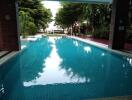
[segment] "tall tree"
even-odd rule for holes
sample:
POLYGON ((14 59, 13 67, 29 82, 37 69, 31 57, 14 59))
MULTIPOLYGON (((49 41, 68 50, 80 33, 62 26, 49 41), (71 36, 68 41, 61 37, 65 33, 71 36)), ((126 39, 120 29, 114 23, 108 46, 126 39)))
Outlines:
MULTIPOLYGON (((52 18, 52 14, 50 10, 44 7, 44 5, 42 5, 41 1, 43 0, 19 0, 19 12, 23 11, 24 12, 28 14, 30 18, 31 17, 33 19, 32 21, 32 25, 30 22, 31 27, 32 26, 36 25, 35 26, 37 30, 43 29, 44 31, 48 25, 48 23, 52 21, 51 16, 52 18)), ((23 18, 21 15, 21 14, 18 15, 22 18, 23 18)), ((21 24, 21 20, 22 20, 21 18, 20 22, 21 24)), ((23 28, 22 26, 21 28, 23 28)))
POLYGON ((61 7, 56 15, 55 22, 56 20, 56 25, 58 25, 63 28, 70 28, 70 26, 73 30, 73 28, 79 20, 81 20, 82 15, 83 11, 81 7, 81 4, 79 3, 62 3, 61 6, 62 4, 62 9, 61 7))
POLYGON ((101 28, 99 27, 103 25, 104 26, 109 26, 110 22, 111 9, 110 5, 100 4, 83 4, 82 7, 83 5, 83 10, 84 14, 83 12, 84 16, 84 20, 87 20, 87 24, 88 22, 92 27, 94 32, 95 29, 101 28))

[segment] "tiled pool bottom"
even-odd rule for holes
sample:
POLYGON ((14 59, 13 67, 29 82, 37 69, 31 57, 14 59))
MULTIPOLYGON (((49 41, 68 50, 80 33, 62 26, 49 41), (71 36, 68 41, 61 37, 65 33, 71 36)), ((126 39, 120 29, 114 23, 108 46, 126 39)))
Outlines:
POLYGON ((26 44, 27 48, 22 52, 12 59, 0 67, 0 91, 1 89, 0 95, 2 98, 2 100, 89 100, 97 98, 103 98, 117 96, 124 96, 132 94, 132 86, 131 88, 132 80, 132 58, 111 53, 107 51, 79 41, 68 38, 58 38, 52 37, 54 38, 43 38, 36 41, 32 41, 28 44, 24 43, 22 44, 26 44))

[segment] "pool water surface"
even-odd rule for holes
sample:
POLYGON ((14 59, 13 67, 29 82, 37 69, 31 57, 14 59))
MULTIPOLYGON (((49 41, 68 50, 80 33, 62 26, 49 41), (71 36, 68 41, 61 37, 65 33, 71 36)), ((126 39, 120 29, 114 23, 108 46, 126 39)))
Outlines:
POLYGON ((88 100, 94 98, 100 98, 118 96, 132 95, 132 58, 107 51, 80 41, 74 39, 63 37, 46 37, 36 40, 37 41, 22 42, 22 46, 26 48, 21 52, 11 59, 7 61, 7 62, 0 66, 0 100, 88 100))

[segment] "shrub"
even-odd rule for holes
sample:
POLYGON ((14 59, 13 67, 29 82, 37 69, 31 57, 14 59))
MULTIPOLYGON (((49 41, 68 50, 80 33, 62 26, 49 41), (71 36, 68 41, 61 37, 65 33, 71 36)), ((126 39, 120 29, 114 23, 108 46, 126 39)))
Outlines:
POLYGON ((93 37, 98 38, 105 39, 109 39, 109 29, 107 27, 103 26, 102 26, 98 28, 93 32, 92 33, 93 37))
POLYGON ((127 28, 127 32, 126 41, 132 43, 132 25, 127 28))
POLYGON ((23 34, 22 32, 22 37, 25 38, 29 35, 27 34, 29 33, 25 32, 23 34))
POLYGON ((29 35, 35 35, 37 31, 36 25, 32 22, 29 22, 28 25, 28 31, 29 35))
POLYGON ((35 34, 37 30, 36 26, 33 19, 29 13, 22 11, 20 11, 19 14, 20 30, 23 37, 24 38, 28 35, 35 35, 35 34))

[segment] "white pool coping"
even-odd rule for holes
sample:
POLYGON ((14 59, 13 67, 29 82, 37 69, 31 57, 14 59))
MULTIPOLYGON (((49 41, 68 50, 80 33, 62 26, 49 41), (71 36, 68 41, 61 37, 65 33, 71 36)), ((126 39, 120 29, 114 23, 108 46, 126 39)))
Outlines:
POLYGON ((130 53, 125 52, 121 51, 115 50, 108 48, 108 45, 107 45, 100 43, 90 40, 81 38, 80 37, 72 36, 67 36, 67 37, 81 41, 89 44, 92 45, 96 46, 96 47, 104 49, 109 51, 115 53, 125 56, 132 57, 132 54, 130 53))
POLYGON ((6 55, 0 59, 0 66, 5 63, 9 60, 16 56, 18 54, 22 52, 27 48, 25 47, 23 48, 19 51, 13 51, 6 55))
POLYGON ((6 54, 7 53, 9 52, 7 51, 0 51, 0 57, 6 54))
POLYGON ((34 42, 43 37, 44 36, 46 35, 40 34, 37 35, 32 36, 28 36, 25 38, 21 38, 23 37, 19 38, 23 41, 30 41, 34 42))
POLYGON ((6 62, 17 54, 19 53, 16 51, 14 51, 10 53, 0 59, 0 66, 4 63, 6 62))

